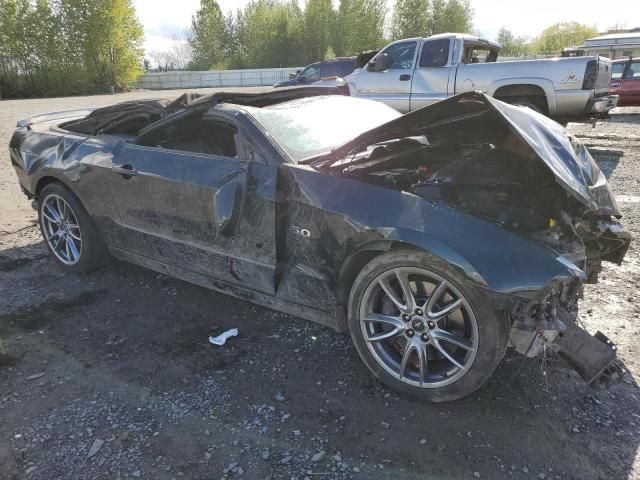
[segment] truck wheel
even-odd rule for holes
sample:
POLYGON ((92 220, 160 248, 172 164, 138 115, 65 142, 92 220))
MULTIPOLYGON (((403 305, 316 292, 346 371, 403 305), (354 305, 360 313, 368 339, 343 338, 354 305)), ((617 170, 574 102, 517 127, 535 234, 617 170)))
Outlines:
POLYGON ((544 114, 544 113, 540 107, 540 106, 528 99, 519 99, 509 103, 513 103, 513 104, 518 106, 527 107, 534 111, 538 113, 544 114))
POLYGON ((63 185, 59 183, 50 183, 44 187, 39 196, 38 214, 41 233, 48 247, 58 262, 67 270, 78 273, 91 271, 104 264, 109 258, 109 254, 88 213, 74 194, 63 185))
POLYGON ((443 261, 425 252, 413 250, 401 250, 385 253, 375 258, 363 268, 355 280, 349 299, 349 326, 351 337, 360 356, 373 375, 395 391, 433 402, 443 402, 459 399, 472 393, 488 379, 504 356, 508 338, 508 324, 505 318, 494 312, 486 298, 466 281, 462 274, 443 261))

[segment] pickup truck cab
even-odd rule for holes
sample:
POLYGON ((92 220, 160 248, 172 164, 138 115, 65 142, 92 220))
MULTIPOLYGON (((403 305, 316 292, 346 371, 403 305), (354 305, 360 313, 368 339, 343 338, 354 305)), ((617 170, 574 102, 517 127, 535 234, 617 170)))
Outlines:
POLYGON ((616 60, 613 63, 612 77, 610 87, 610 93, 619 96, 618 106, 640 106, 640 58, 634 58, 630 57, 626 59, 616 60))
POLYGON ((402 112, 408 112, 465 91, 479 90, 509 103, 524 105, 552 117, 582 117, 597 114, 604 114, 617 105, 617 96, 609 94, 609 83, 611 76, 611 61, 600 56, 497 62, 501 45, 471 35, 446 33, 425 38, 413 38, 396 41, 386 46, 364 67, 344 79, 349 89, 350 95, 382 101, 402 112))

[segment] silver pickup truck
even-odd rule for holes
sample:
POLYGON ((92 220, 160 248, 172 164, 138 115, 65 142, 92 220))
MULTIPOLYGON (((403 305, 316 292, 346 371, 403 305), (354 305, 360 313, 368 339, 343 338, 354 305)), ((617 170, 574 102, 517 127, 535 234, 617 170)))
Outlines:
POLYGON ((554 118, 570 118, 603 115, 616 106, 619 97, 608 94, 611 74, 611 62, 606 58, 594 56, 518 61, 497 62, 500 45, 474 36, 463 34, 442 34, 424 38, 413 38, 396 41, 386 46, 365 66, 344 78, 351 95, 381 101, 404 113, 459 93, 472 90, 479 90, 508 103, 524 105, 554 118))

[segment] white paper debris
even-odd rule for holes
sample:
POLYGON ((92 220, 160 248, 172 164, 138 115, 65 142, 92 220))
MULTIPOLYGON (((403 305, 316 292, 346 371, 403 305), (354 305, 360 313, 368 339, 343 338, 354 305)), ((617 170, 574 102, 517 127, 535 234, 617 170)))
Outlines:
POLYGON ((209 337, 209 343, 220 346, 226 343, 227 339, 233 336, 237 336, 239 332, 237 328, 232 329, 228 330, 219 335, 215 337, 209 337))
POLYGON ((104 441, 100 439, 95 439, 88 453, 87 458, 88 459, 96 455, 100 449, 101 449, 104 444, 104 441))

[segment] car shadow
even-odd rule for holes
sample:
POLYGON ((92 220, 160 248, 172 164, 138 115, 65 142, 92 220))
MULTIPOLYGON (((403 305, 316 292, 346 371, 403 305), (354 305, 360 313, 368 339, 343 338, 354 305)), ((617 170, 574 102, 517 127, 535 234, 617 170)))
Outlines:
MULTIPOLYGON (((66 275, 38 244, 0 252, 0 280, 6 300, 0 309, 4 354, 13 358, 9 368, 0 367, 0 382, 30 400, 6 405, 3 436, 10 438, 43 421, 56 433, 56 445, 35 446, 14 455, 20 469, 31 462, 47 468, 53 478, 72 463, 87 477, 93 465, 77 447, 75 411, 67 417, 67 403, 73 399, 75 408, 93 409, 105 397, 115 411, 134 412, 122 419, 92 417, 92 429, 105 436, 116 434, 112 424, 130 422, 134 431, 144 417, 158 434, 135 433, 146 446, 138 461, 149 478, 164 478, 164 462, 179 467, 187 479, 204 476, 234 463, 245 466, 246 478, 289 477, 438 479, 481 478, 626 478, 631 475, 639 441, 637 384, 631 375, 605 389, 588 386, 559 358, 528 359, 509 352, 485 386, 464 400, 443 404, 430 404, 396 394, 379 384, 361 363, 348 335, 131 265, 116 262, 90 275, 66 275), (208 338, 233 327, 241 333, 222 346, 208 344, 208 338), (43 365, 47 373, 40 385, 25 378, 43 365), (310 457, 325 451, 319 460, 310 457)), ((118 468, 115 454, 103 460, 109 468, 118 468)))
MULTIPOLYGON (((630 112, 624 111, 616 111, 615 113, 610 115, 607 121, 613 123, 621 123, 640 124, 640 115, 637 111, 633 112, 629 111, 630 112)), ((626 109, 629 107, 618 107, 626 109)))
POLYGON ((589 151, 608 180, 612 176, 625 153, 621 150, 613 149, 608 149, 600 147, 594 147, 587 144, 589 151))

